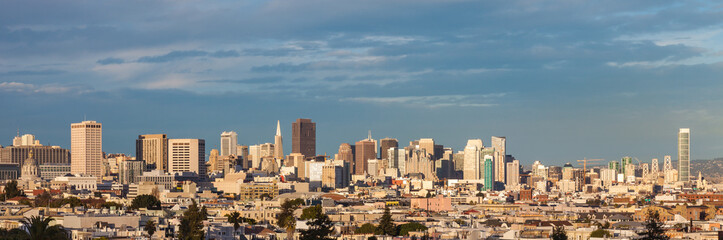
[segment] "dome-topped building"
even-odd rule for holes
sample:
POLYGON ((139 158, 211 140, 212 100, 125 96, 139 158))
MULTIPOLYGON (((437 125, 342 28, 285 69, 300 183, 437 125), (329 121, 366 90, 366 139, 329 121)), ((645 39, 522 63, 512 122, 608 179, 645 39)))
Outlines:
POLYGON ((21 169, 21 174, 20 181, 24 187, 28 187, 32 189, 36 182, 40 180, 39 175, 38 169, 37 162, 33 157, 33 152, 31 149, 28 154, 28 158, 23 162, 21 169))

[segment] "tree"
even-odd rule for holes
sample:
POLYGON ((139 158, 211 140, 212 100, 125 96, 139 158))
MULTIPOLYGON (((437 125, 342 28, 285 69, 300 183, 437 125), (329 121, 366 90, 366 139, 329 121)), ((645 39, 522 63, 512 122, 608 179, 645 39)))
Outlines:
POLYGON ((144 229, 148 234, 148 235, 151 239, 153 235, 156 231, 156 225, 154 221, 152 220, 148 220, 145 225, 144 228, 144 229))
POLYGON ((47 191, 43 191, 43 193, 42 193, 36 197, 34 202, 34 206, 38 207, 42 207, 49 206, 53 200, 51 194, 47 191))
POLYGON ((423 231, 429 229, 425 226, 417 222, 409 222, 411 223, 406 223, 398 226, 398 235, 400 236, 404 236, 408 235, 409 232, 416 231, 423 231))
POLYGON ((203 221, 206 217, 193 199, 191 204, 188 208, 183 214, 179 228, 178 238, 182 240, 200 240, 204 239, 205 234, 203 230, 203 221))
POLYGON ((376 229, 375 233, 379 235, 385 235, 392 236, 396 235, 396 227, 394 223, 393 222, 389 207, 385 207, 384 213, 382 216, 378 226, 376 229))
POLYGON ((612 237, 612 235, 609 231, 602 229, 598 229, 592 232, 591 231, 590 237, 599 238, 603 238, 612 237))
POLYGON ((300 217, 301 220, 306 220, 315 219, 319 217, 319 214, 323 214, 322 208, 323 207, 319 204, 313 206, 305 208, 302 210, 302 214, 300 217))
POLYGON ((19 196, 24 196, 24 192, 18 188, 18 184, 16 180, 13 180, 5 184, 7 185, 4 187, 5 192, 2 196, 2 200, 5 201, 12 198, 19 196))
POLYGON ((277 224, 281 227, 286 229, 287 235, 287 240, 293 240, 293 234, 295 230, 296 226, 296 219, 294 215, 294 211, 298 209, 303 203, 302 199, 296 198, 298 199, 290 200, 286 199, 281 206, 281 212, 277 216, 277 224))
POLYGON ((9 230, 0 228, 0 240, 25 240, 29 239, 29 238, 26 232, 18 228, 11 229, 9 230))
POLYGON ((272 199, 270 194, 266 193, 261 194, 259 197, 261 200, 268 200, 272 199))
POLYGON ((161 208, 161 203, 158 199, 158 198, 152 195, 151 195, 143 194, 145 195, 140 195, 132 200, 130 208, 133 209, 145 208, 147 209, 160 210, 161 208))
POLYGON ((245 218, 241 217, 240 213, 238 211, 234 211, 234 212, 224 215, 227 217, 227 221, 232 224, 233 224, 234 228, 234 235, 235 235, 243 222, 244 222, 245 218))
POLYGON ((307 222, 308 229, 301 231, 300 240, 329 240, 336 239, 330 236, 334 233, 333 222, 329 219, 328 215, 324 214, 321 205, 316 205, 319 207, 309 207, 311 213, 308 215, 315 216, 307 222))
POLYGON ((68 206, 73 207, 83 206, 83 204, 81 200, 79 198, 70 196, 72 197, 59 199, 50 203, 50 206, 55 208, 62 207, 66 205, 70 205, 68 206))
POLYGON ((637 235, 641 236, 640 240, 669 240, 669 236, 665 235, 665 231, 662 227, 663 223, 661 222, 659 212, 657 211, 649 210, 647 213, 647 219, 645 223, 645 230, 637 235))
POLYGON ((55 220, 51 217, 33 216, 30 218, 24 217, 20 222, 23 226, 21 227, 25 232, 29 240, 41 240, 70 239, 69 232, 60 225, 50 225, 50 223, 55 220))
POLYGON ((554 226, 553 229, 553 231, 550 237, 553 240, 566 240, 568 239, 564 226, 554 226))
POLYGON ((373 224, 369 223, 365 223, 360 227, 355 230, 355 234, 372 234, 376 232, 376 228, 378 228, 373 224))

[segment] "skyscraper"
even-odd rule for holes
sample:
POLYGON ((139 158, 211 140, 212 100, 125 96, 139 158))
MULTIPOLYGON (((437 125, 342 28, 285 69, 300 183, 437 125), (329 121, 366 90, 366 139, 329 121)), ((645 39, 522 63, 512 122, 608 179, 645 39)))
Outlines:
POLYGON ((283 142, 280 127, 280 121, 277 120, 277 128, 275 137, 274 148, 274 157, 278 159, 283 159, 284 157, 283 146, 283 142))
POLYGON ((494 164, 493 157, 490 155, 485 155, 484 158, 484 169, 485 173, 484 182, 484 189, 487 190, 493 190, 494 188, 495 179, 494 168, 494 164))
POLYGON ((483 169, 480 169, 480 166, 484 166, 484 162, 480 153, 484 147, 481 139, 469 139, 464 150, 464 158, 463 179, 468 180, 476 180, 483 179, 480 173, 484 171, 483 169))
POLYGON ((680 128, 678 135, 678 159, 679 169, 678 167, 679 175, 679 181, 684 182, 690 181, 690 130, 689 128, 680 128))
POLYGON ((199 176, 205 175, 205 139, 169 139, 168 142, 169 164, 169 172, 172 173, 193 172, 199 174, 199 176))
POLYGON ((237 154, 237 141, 238 135, 236 132, 232 131, 226 132, 225 131, 221 133, 221 137, 220 139, 221 143, 220 152, 220 156, 238 155, 237 154))
POLYGON ((621 158, 620 164, 619 166, 621 170, 620 169, 620 173, 626 174, 628 173, 627 168, 628 170, 629 165, 633 163, 633 161, 632 157, 630 157, 626 156, 626 157, 621 158))
POLYGON ((491 144, 494 149, 494 155, 495 175, 496 173, 495 180, 501 182, 506 181, 506 142, 506 137, 501 137, 493 136, 491 139, 491 144))
POLYGON ((164 172, 168 172, 168 146, 167 148, 168 140, 166 134, 149 134, 147 135, 139 135, 136 141, 136 154, 137 160, 144 162, 148 170, 154 169, 158 169, 164 172))
POLYGON ((419 144, 419 148, 421 149, 423 149, 427 152, 426 153, 430 155, 431 160, 436 160, 435 147, 435 143, 434 139, 430 138, 422 138, 418 140, 419 144))
POLYGON ((519 184, 519 177, 520 167, 519 160, 514 160, 512 161, 505 164, 507 164, 506 168, 507 168, 507 176, 506 184, 509 186, 515 186, 519 184))
POLYGON ((101 168, 103 156, 102 147, 102 124, 95 121, 84 121, 80 123, 71 123, 71 174, 85 174, 97 177, 102 177, 103 175, 101 168))
POLYGON ((359 175, 364 174, 368 169, 368 159, 376 159, 376 151, 375 140, 367 138, 363 140, 356 142, 355 148, 355 167, 354 174, 359 175))
POLYGON ((398 147, 398 140, 394 138, 384 138, 380 140, 380 156, 378 156, 382 159, 388 160, 389 156, 388 154, 389 148, 396 147, 398 147))
POLYGON ((136 177, 141 176, 145 167, 143 161, 137 160, 124 160, 119 162, 120 164, 118 176, 119 182, 123 184, 127 184, 136 183, 136 177))
POLYGON ((339 148, 338 152, 335 158, 337 160, 341 160, 348 163, 349 164, 350 172, 354 172, 353 171, 355 165, 354 156, 353 146, 347 143, 342 143, 339 148))
POLYGON ((299 153, 303 155, 308 158, 316 156, 316 123, 312 122, 311 119, 297 119, 296 122, 292 123, 292 153, 299 153))

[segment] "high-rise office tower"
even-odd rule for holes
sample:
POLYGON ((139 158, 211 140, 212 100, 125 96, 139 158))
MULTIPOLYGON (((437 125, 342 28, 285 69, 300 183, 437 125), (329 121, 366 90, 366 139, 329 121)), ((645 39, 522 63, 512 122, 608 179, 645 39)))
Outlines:
POLYGON ((287 162, 291 163, 291 166, 296 167, 297 171, 297 179, 301 179, 302 180, 306 178, 306 171, 305 156, 301 154, 297 153, 292 153, 286 157, 287 162))
POLYGON ((283 159, 284 157, 283 147, 283 143, 280 126, 280 121, 277 121, 277 126, 275 138, 274 147, 274 157, 278 159, 283 159))
POLYGON ((611 169, 615 170, 616 174, 621 172, 620 169, 620 163, 616 161, 611 161, 610 163, 609 161, 608 168, 611 169))
POLYGON ((420 150, 421 149, 423 149, 427 152, 426 153, 430 155, 431 160, 436 160, 435 149, 435 143, 434 139, 430 138, 423 138, 418 141, 420 150))
POLYGON ((359 175, 364 174, 368 169, 368 160, 372 159, 376 159, 376 153, 375 140, 367 138, 363 140, 356 142, 355 147, 355 169, 354 174, 359 175))
POLYGON ((139 160, 124 160, 119 162, 119 168, 118 179, 121 184, 127 184, 136 183, 136 177, 141 176, 145 168, 144 166, 144 162, 139 160))
POLYGON ((39 141, 40 140, 36 140, 34 135, 30 134, 25 134, 21 136, 20 136, 18 131, 18 136, 16 136, 13 140, 13 145, 11 146, 42 146, 39 141))
POLYGON ((519 160, 514 160, 512 161, 505 164, 507 164, 506 169, 507 167, 507 178, 506 182, 507 186, 515 186, 519 184, 519 177, 520 167, 519 160))
POLYGON ((299 153, 307 157, 307 158, 316 156, 316 123, 312 122, 311 119, 297 119, 296 122, 292 123, 292 153, 299 153))
POLYGON ((192 172, 196 173, 200 176, 204 176, 206 172, 205 163, 205 139, 169 139, 168 142, 169 164, 169 172, 173 173, 192 172))
POLYGON ((387 154, 388 154, 387 158, 389 163, 388 164, 389 168, 397 169, 400 174, 403 175, 407 172, 406 166, 407 160, 407 154, 405 150, 406 149, 401 149, 397 147, 392 147, 388 150, 387 154))
POLYGON ((244 145, 240 145, 238 146, 237 147, 237 153, 238 155, 241 159, 241 165, 243 169, 248 169, 251 164, 250 165, 249 152, 249 146, 244 145))
POLYGON ((30 151, 33 151, 34 158, 40 166, 48 164, 57 165, 70 165, 70 150, 61 148, 58 146, 45 146, 39 145, 25 146, 21 145, 19 146, 12 146, 0 147, 0 164, 13 164, 17 166, 22 166, 30 151))
POLYGON ((678 165, 679 163, 678 171, 679 181, 684 182, 690 181, 690 128, 680 128, 678 135, 678 165))
POLYGON ((464 158, 463 179, 468 180, 476 180, 483 179, 481 174, 479 174, 485 170, 480 169, 480 166, 484 166, 483 163, 484 163, 481 155, 481 151, 484 147, 481 139, 469 139, 464 150, 464 158))
POLYGON ((136 141, 136 156, 138 161, 143 161, 148 169, 146 170, 157 169, 161 170, 164 172, 168 172, 168 146, 167 148, 168 140, 166 134, 149 134, 145 135, 139 135, 136 141))
POLYGON ((379 144, 380 146, 380 156, 379 156, 381 159, 388 160, 389 154, 388 155, 389 148, 396 147, 398 147, 398 140, 394 138, 384 138, 382 139, 381 139, 379 144))
POLYGON ((495 177, 496 181, 500 182, 504 182, 506 179, 506 149, 506 137, 501 137, 493 136, 491 139, 491 144, 494 149, 494 158, 495 172, 496 176, 495 177))
POLYGON ((238 135, 236 132, 232 131, 226 132, 225 131, 221 133, 221 137, 220 139, 221 143, 220 152, 220 156, 238 155, 237 154, 237 141, 238 135))
POLYGON ((650 167, 648 163, 642 163, 640 166, 640 167, 642 170, 642 176, 645 180, 646 179, 650 178, 650 167))
POLYGON ((653 177, 656 178, 658 177, 659 169, 659 165, 658 158, 654 158, 653 157, 651 166, 651 170, 650 172, 653 177))
POLYGON ((626 156, 626 157, 621 158, 620 165, 619 164, 621 171, 620 169, 620 173, 627 174, 628 172, 628 166, 633 163, 633 161, 632 157, 630 157, 626 156))
POLYGON ((353 171, 355 165, 354 156, 353 146, 347 143, 342 143, 339 148, 338 152, 335 158, 337 160, 341 160, 348 163, 350 168, 350 172, 354 172, 353 171))
POLYGON ((219 156, 219 151, 216 149, 212 149, 210 152, 208 160, 209 167, 207 169, 208 172, 211 173, 217 171, 218 171, 223 168, 221 168, 217 167, 220 165, 219 156))
POLYGON ((494 169, 495 171, 493 156, 489 155, 485 155, 484 158, 484 169, 485 173, 484 184, 484 189, 487 190, 493 190, 494 188, 495 178, 494 169))
POLYGON ((95 121, 84 121, 80 123, 71 123, 71 174, 85 174, 97 177, 102 177, 103 175, 101 167, 103 158, 102 145, 102 124, 95 121))

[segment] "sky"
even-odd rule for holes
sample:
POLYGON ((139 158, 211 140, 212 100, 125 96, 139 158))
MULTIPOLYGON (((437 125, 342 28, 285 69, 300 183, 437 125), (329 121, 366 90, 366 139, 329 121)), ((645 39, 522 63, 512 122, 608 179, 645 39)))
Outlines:
POLYGON ((374 138, 396 137, 404 147, 411 139, 430 138, 456 151, 462 150, 468 139, 481 138, 488 147, 491 136, 507 136, 507 151, 526 165, 536 160, 558 165, 584 158, 616 160, 628 155, 644 161, 669 155, 676 159, 678 128, 691 128, 691 159, 723 157, 723 25, 723 4, 716 1, 572 1, 473 1, 455 0, 345 1, 328 0, 216 1, 70 1, 6 1, 0 11, 0 145, 10 145, 17 132, 34 134, 43 144, 70 147, 70 124, 85 119, 103 122, 103 147, 106 152, 135 155, 135 140, 139 134, 165 133, 171 138, 204 138, 208 151, 218 145, 221 131, 238 131, 240 145, 273 142, 276 121, 280 119, 287 153, 291 150, 291 123, 298 118, 310 118, 317 123, 317 153, 333 155, 341 143, 364 139, 370 129, 374 138))

